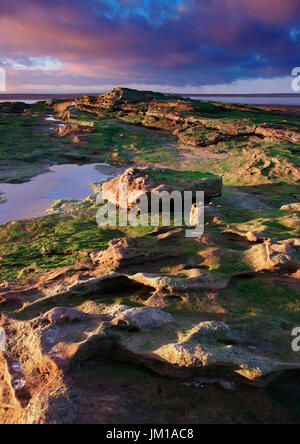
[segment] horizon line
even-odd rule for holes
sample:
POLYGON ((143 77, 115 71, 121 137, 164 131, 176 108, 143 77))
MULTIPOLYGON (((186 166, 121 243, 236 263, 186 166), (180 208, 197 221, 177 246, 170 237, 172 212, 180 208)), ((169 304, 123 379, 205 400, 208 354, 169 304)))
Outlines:
MULTIPOLYGON (((186 97, 192 96, 197 97, 246 97, 300 97, 300 93, 222 93, 190 93, 168 92, 162 92, 160 93, 165 94, 176 95, 186 97)), ((34 92, 4 92, 0 92, 0 96, 60 96, 64 95, 73 96, 85 96, 83 95, 96 96, 106 93, 108 91, 96 92, 46 92, 42 92, 38 93, 34 92)), ((152 91, 155 92, 159 92, 161 91, 152 91)), ((139 90, 142 91, 147 91, 145 90, 139 90)))

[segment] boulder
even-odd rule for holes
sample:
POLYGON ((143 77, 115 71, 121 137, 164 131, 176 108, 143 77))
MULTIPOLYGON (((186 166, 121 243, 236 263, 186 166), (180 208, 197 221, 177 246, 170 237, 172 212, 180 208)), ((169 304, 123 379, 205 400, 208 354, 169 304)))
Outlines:
POLYGON ((76 309, 60 307, 60 308, 57 307, 45 313, 45 314, 41 316, 41 320, 44 322, 51 324, 61 324, 79 322, 85 320, 86 316, 86 314, 76 309))
POLYGON ((251 381, 259 380, 271 374, 286 370, 300 368, 297 364, 291 365, 278 362, 272 360, 264 357, 259 357, 251 354, 240 347, 221 344, 217 345, 197 344, 193 341, 191 342, 187 341, 182 343, 168 344, 161 347, 154 352, 155 355, 169 364, 181 368, 205 369, 210 368, 227 368, 251 381))
POLYGON ((135 264, 139 264, 145 257, 145 255, 141 249, 139 249, 139 243, 137 239, 133 238, 124 238, 120 239, 115 239, 109 242, 109 247, 105 250, 97 252, 91 253, 91 258, 94 264, 99 264, 103 267, 106 267, 112 269, 117 269, 126 266, 135 264))
POLYGON ((228 340, 232 337, 232 333, 231 329, 228 325, 223 322, 211 321, 207 321, 199 324, 189 331, 187 332, 186 337, 190 341, 194 341, 204 343, 216 342, 216 341, 224 339, 228 340))
POLYGON ((60 126, 58 129, 58 135, 62 137, 64 137, 68 136, 73 138, 81 134, 88 134, 92 133, 96 131, 95 129, 89 126, 85 126, 81 125, 77 124, 71 124, 60 126))
POLYGON ((222 232, 225 234, 236 236, 243 238, 245 238, 248 242, 255 243, 259 243, 264 241, 264 238, 263 238, 261 233, 254 232, 248 231, 249 232, 243 231, 234 230, 229 228, 228 228, 222 232))
POLYGON ((138 198, 143 195, 150 193, 154 185, 150 177, 147 173, 147 169, 137 168, 128 168, 122 175, 102 184, 102 195, 103 199, 107 200, 112 203, 120 206, 123 208, 131 207, 135 205, 138 198), (128 199, 123 200, 122 192, 123 186, 127 186, 128 199))
POLYGON ((66 102, 55 103, 54 105, 54 109, 55 113, 56 113, 60 114, 65 112, 69 107, 76 105, 77 102, 75 101, 64 101, 66 102))
POLYGON ((291 266, 295 263, 295 259, 293 250, 290 245, 286 244, 270 244, 266 243, 268 257, 267 260, 267 266, 270 268, 281 267, 283 268, 291 266))
POLYGON ((181 192, 190 191, 194 193, 197 191, 204 191, 205 199, 208 200, 212 198, 221 196, 222 192, 222 178, 218 177, 214 178, 209 178, 189 179, 188 177, 184 179, 176 178, 176 171, 172 179, 172 170, 164 170, 156 168, 128 168, 122 175, 102 184, 102 198, 112 203, 117 204, 123 208, 135 206, 137 201, 141 196, 146 195, 150 198, 151 193, 159 195, 161 193, 166 192, 171 193, 176 190, 181 192), (127 187, 128 199, 123 200, 120 190, 125 186, 127 187), (171 179, 172 183, 168 183, 171 179))
POLYGON ((280 209, 280 210, 285 211, 300 212, 300 203, 293 203, 291 204, 283 205, 280 209))
POLYGON ((131 330, 136 330, 145 331, 166 326, 176 322, 174 317, 170 314, 166 312, 160 310, 156 308, 148 307, 139 307, 131 308, 127 306, 112 307, 113 320, 112 319, 113 324, 121 328, 131 330))
POLYGON ((256 271, 269 270, 294 270, 299 268, 299 263, 296 258, 293 249, 289 243, 273 243, 269 240, 261 244, 256 245, 246 252, 245 255, 246 261, 250 262, 256 271))

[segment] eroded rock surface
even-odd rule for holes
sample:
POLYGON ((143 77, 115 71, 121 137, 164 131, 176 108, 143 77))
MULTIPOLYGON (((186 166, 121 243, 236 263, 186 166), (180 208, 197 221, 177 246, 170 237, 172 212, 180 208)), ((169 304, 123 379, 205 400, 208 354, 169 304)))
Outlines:
MULTIPOLYGON (((127 355, 133 363, 146 367, 161 375, 174 376, 181 378, 196 376, 210 369, 225 368, 228 376, 239 375, 243 378, 259 385, 266 383, 269 376, 278 372, 300 368, 300 363, 284 362, 261 351, 254 353, 247 346, 247 337, 242 340, 239 332, 233 330, 224 322, 210 321, 202 322, 194 327, 164 311, 148 307, 133 308, 128 306, 99 304, 98 308, 86 306, 85 312, 68 308, 56 308, 33 320, 20 323, 13 321, 6 321, 6 330, 14 329, 14 341, 9 341, 7 352, 1 355, 2 369, 2 404, 5 403, 4 412, 11 408, 15 411, 9 422, 29 423, 64 424, 76 423, 78 411, 76 396, 72 395, 71 382, 68 373, 74 368, 89 360, 117 359, 123 361, 127 355), (15 374, 23 381, 22 385, 17 384, 15 374), (36 369, 39 369, 40 377, 35 379, 36 369), (32 350, 33 345, 35 350, 33 355, 32 350)), ((7 418, 2 411, 2 421, 7 418)))
POLYGON ((222 178, 209 178, 189 179, 188 176, 184 178, 172 178, 172 172, 167 170, 152 168, 128 168, 122 175, 102 184, 102 193, 103 199, 108 200, 121 206, 126 208, 135 205, 138 199, 145 195, 150 198, 151 193, 158 195, 165 192, 171 193, 175 191, 181 191, 179 192, 189 191, 194 193, 198 191, 204 191, 206 200, 220 196, 222 192, 222 178), (128 197, 124 194, 123 186, 126 186, 128 197))
POLYGON ((289 211, 296 212, 300 212, 300 203, 294 203, 290 204, 284 205, 280 208, 282 211, 289 211))
POLYGON ((295 256, 295 252, 292 247, 289 243, 272 243, 269 241, 265 241, 263 244, 257 245, 251 248, 246 254, 247 258, 255 265, 257 270, 273 270, 277 269, 294 270, 292 269, 298 270, 300 267, 300 263, 295 256))

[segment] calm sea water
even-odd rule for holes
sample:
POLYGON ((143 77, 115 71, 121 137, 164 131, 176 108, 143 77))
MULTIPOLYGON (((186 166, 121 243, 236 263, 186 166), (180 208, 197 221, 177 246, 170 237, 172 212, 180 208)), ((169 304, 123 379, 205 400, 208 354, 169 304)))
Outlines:
MULTIPOLYGON (((37 100, 15 100, 11 101, 11 100, 8 102, 19 102, 29 104, 33 104, 37 102, 37 100)), ((6 100, 0 100, 0 103, 5 103, 9 101, 6 100)))
POLYGON ((232 97, 224 96, 191 96, 189 97, 195 100, 202 100, 218 102, 236 103, 240 104, 259 105, 269 105, 292 106, 300 106, 300 97, 293 97, 289 96, 285 97, 276 96, 272 97, 266 96, 236 96, 232 97))
MULTIPOLYGON (((274 95, 272 96, 268 95, 264 96, 260 95, 250 97, 241 95, 233 96, 197 96, 191 95, 190 98, 197 100, 206 100, 219 102, 238 103, 253 105, 261 105, 300 106, 300 94, 287 94, 285 95, 274 95)), ((9 101, 20 102, 31 104, 35 103, 39 100, 46 100, 51 98, 51 96, 47 97, 42 96, 34 99, 28 95, 26 95, 20 99, 17 95, 10 95, 5 101, 5 96, 0 94, 0 103, 9 100, 9 101)), ((72 95, 60 95, 58 94, 53 97, 65 100, 69 99, 73 97, 72 95)), ((90 95, 96 95, 95 93, 90 95)))

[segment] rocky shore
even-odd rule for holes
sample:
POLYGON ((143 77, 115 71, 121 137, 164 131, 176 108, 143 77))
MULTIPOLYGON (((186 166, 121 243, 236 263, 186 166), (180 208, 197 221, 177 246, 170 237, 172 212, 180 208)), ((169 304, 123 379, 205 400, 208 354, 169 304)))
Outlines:
POLYGON ((83 201, 58 201, 40 218, 23 221, 14 221, 0 226, 0 326, 6 334, 6 350, 0 353, 1 382, 0 391, 0 423, 99 423, 156 421, 180 423, 217 422, 222 415, 222 422, 299 422, 300 355, 291 349, 292 331, 300 323, 300 213, 299 179, 300 126, 298 112, 191 100, 171 95, 118 88, 101 96, 26 105, 0 104, 1 135, 12 151, 1 149, 0 181, 23 183, 53 164, 106 162, 114 166, 112 176, 101 183, 92 185, 93 192, 83 201), (138 196, 165 191, 205 191, 205 231, 202 237, 186 238, 184 226, 154 227, 130 226, 98 227, 96 221, 98 191, 107 199, 114 195, 118 204, 118 190, 123 183, 138 196), (53 115, 59 127, 44 120, 53 115))

